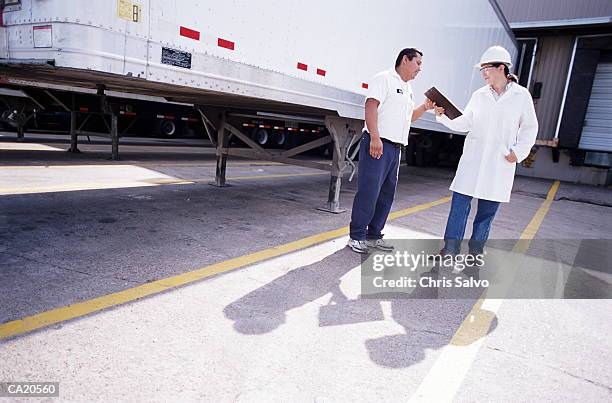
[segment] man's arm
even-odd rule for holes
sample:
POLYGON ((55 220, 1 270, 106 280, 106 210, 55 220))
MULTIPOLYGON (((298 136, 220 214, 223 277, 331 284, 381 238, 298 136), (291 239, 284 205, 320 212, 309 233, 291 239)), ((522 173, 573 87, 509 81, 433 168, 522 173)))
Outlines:
POLYGON ((378 130, 378 107, 381 103, 379 101, 373 98, 367 98, 365 105, 365 113, 366 125, 371 137, 370 144, 370 154, 373 158, 378 159, 382 156, 383 151, 383 147, 378 130))
POLYGON ((432 101, 426 98, 426 101, 421 105, 415 109, 413 111, 412 117, 411 121, 413 122, 420 118, 425 112, 434 108, 436 104, 432 101))

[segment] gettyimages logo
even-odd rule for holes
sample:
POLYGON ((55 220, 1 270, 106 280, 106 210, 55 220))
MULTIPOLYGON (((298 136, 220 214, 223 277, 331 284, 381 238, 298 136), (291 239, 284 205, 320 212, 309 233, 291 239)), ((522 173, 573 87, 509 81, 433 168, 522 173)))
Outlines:
POLYGON ((393 252, 372 251, 369 255, 362 256, 361 271, 361 297, 390 299, 403 298, 439 298, 458 299, 479 298, 484 295, 488 298, 515 299, 612 299, 612 244, 612 240, 596 240, 588 239, 570 240, 532 239, 528 243, 515 239, 496 239, 487 241, 485 253, 466 253, 477 244, 466 240, 457 246, 460 252, 455 255, 439 255, 443 241, 435 239, 418 240, 386 240, 395 247, 393 252))
POLYGON ((422 267, 442 267, 461 271, 469 267, 482 267, 485 263, 485 258, 484 254, 466 254, 448 255, 432 254, 421 251, 416 254, 406 251, 397 251, 394 253, 375 253, 372 257, 374 271, 379 272, 383 271, 387 268, 405 268, 413 272, 422 267))

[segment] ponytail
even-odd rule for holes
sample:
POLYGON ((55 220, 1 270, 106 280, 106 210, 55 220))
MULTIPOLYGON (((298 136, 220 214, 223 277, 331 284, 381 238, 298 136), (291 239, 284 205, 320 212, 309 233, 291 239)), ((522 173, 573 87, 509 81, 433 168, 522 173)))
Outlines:
POLYGON ((518 77, 514 74, 510 73, 508 66, 504 64, 504 73, 506 76, 507 80, 516 83, 518 83, 518 77))

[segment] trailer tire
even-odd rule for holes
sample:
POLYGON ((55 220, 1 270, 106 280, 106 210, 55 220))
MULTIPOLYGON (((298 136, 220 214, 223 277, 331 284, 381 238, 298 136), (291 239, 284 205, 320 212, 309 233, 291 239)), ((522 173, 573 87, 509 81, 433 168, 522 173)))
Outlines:
POLYGON ((415 155, 414 157, 415 163, 414 165, 418 167, 423 167, 426 165, 425 162, 425 157, 426 151, 424 148, 416 146, 415 155))
POLYGON ((325 144, 323 145, 318 148, 318 154, 322 157, 332 159, 333 157, 334 150, 334 146, 333 142, 329 142, 331 143, 325 144))
POLYGON ((409 138, 408 144, 405 148, 405 160, 407 165, 411 166, 415 166, 416 164, 416 140, 413 138, 409 138))
POLYGON ((178 134, 178 130, 177 126, 175 122, 171 120, 167 120, 163 119, 165 120, 160 120, 157 125, 157 128, 156 132, 160 135, 164 136, 165 137, 174 137, 178 134))
POLYGON ((430 135, 424 135, 426 134, 419 136, 418 145, 418 147, 423 149, 428 150, 432 148, 434 143, 433 140, 430 135))
POLYGON ((269 142, 271 137, 266 129, 262 129, 254 128, 251 134, 251 139, 255 141, 258 145, 263 146, 267 145, 269 142))
POLYGON ((274 135, 274 144, 282 148, 287 143, 287 139, 286 135, 284 131, 280 130, 281 131, 277 131, 274 135))

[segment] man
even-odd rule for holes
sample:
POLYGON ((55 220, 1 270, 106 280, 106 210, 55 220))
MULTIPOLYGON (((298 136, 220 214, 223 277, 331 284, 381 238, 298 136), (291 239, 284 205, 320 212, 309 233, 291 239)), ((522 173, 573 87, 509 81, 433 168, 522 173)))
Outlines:
POLYGON ((425 103, 415 109, 413 92, 409 81, 414 79, 420 71, 423 53, 415 48, 406 48, 401 51, 396 59, 395 68, 377 74, 371 81, 365 105, 365 126, 360 147, 358 175, 358 188, 353 205, 350 227, 350 237, 348 245, 353 251, 360 253, 368 253, 368 247, 389 251, 393 250, 393 246, 383 240, 382 230, 386 222, 394 198, 399 170, 400 151, 401 145, 407 145, 411 122, 421 117, 424 112, 434 108, 434 103, 426 99, 425 103))

